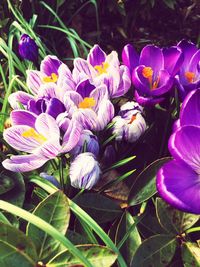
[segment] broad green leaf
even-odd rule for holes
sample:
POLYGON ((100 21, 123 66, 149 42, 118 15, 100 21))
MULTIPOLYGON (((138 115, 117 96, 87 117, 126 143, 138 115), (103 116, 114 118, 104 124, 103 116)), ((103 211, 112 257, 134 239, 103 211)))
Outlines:
POLYGON ((12 178, 2 174, 0 176, 0 195, 5 193, 11 190, 15 185, 15 184, 12 178))
POLYGON ((197 245, 196 243, 186 242, 187 243, 183 243, 182 248, 182 258, 184 266, 185 267, 200 267, 200 249, 197 245))
POLYGON ((122 211, 117 203, 112 200, 102 195, 94 193, 87 193, 85 194, 79 195, 74 201, 82 208, 92 217, 99 223, 102 223, 110 221, 121 215, 122 211))
POLYGON ((147 200, 153 196, 157 191, 156 186, 156 174, 160 167, 166 162, 170 160, 169 156, 166 158, 158 159, 145 168, 144 171, 139 174, 136 179, 131 188, 128 199, 128 202, 130 206, 136 205, 141 203, 147 200))
POLYGON ((88 244, 88 242, 87 238, 82 235, 79 234, 79 233, 69 230, 68 229, 66 236, 74 245, 84 244, 88 244))
MULTIPOLYGON (((69 222, 70 213, 69 212, 69 206, 67 198, 62 191, 57 191, 46 198, 41 202, 39 204, 34 211, 33 214, 41 218, 50 224, 57 229, 60 233, 65 234, 67 230, 69 222)), ((38 253, 39 260, 42 260, 48 257, 59 245, 59 243, 45 232, 36 227, 36 226, 29 223, 27 227, 27 235, 31 238, 35 245, 38 253)))
POLYGON ((176 249, 177 243, 176 239, 171 236, 165 235, 155 235, 144 241, 137 250, 133 258, 131 263, 131 267, 160 267, 167 266, 170 262, 174 255, 176 249))
MULTIPOLYGON (((107 267, 112 266, 112 264, 116 261, 117 257, 117 255, 111 250, 109 248, 98 245, 79 245, 81 246, 76 246, 91 263, 93 267, 107 267)), ((75 266, 81 264, 80 260, 74 257, 69 251, 65 250, 65 251, 60 253, 53 258, 46 266, 49 267, 62 267, 75 266)))
POLYGON ((156 211, 158 219, 158 220, 163 228, 168 232, 181 234, 183 232, 188 229, 198 221, 200 217, 199 215, 189 214, 191 213, 185 213, 175 209, 166 203, 160 198, 156 198, 156 211))
POLYGON ((34 267, 36 266, 36 262, 33 261, 24 251, 13 246, 5 242, 0 240, 0 266, 3 267, 18 267, 16 266, 25 267, 34 267))
POLYGON ((29 257, 35 261, 37 261, 37 258, 36 249, 34 245, 30 239, 22 232, 14 227, 10 225, 6 224, 0 222, 0 241, 7 244, 9 246, 13 247, 17 250, 22 251, 26 254, 30 256, 29 257))
POLYGON ((25 194, 25 187, 23 178, 21 174, 19 173, 7 172, 6 170, 5 175, 5 176, 9 178, 9 183, 12 187, 10 190, 2 194, 1 193, 0 199, 3 200, 7 201, 13 204, 21 207, 23 205, 25 194))

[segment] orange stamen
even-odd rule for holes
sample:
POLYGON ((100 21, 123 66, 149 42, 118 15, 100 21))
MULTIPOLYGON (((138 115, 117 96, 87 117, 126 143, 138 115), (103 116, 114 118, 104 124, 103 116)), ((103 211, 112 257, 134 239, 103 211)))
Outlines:
POLYGON ((130 122, 127 124, 131 124, 136 118, 136 115, 132 115, 130 122))
POLYGON ((196 73, 191 72, 187 71, 189 72, 185 72, 185 76, 187 80, 189 83, 193 83, 194 82, 195 74, 196 73))

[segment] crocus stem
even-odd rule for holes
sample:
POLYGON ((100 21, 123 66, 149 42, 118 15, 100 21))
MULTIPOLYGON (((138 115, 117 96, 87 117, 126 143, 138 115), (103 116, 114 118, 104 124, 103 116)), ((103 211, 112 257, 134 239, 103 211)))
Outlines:
POLYGON ((59 159, 59 170, 60 182, 62 190, 64 190, 64 182, 63 167, 63 162, 61 156, 59 159))

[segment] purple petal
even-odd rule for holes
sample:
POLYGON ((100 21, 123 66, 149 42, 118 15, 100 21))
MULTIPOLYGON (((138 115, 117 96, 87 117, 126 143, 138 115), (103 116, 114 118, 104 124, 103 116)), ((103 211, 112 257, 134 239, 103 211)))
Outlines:
POLYGON ((139 65, 143 65, 149 67, 151 67, 153 70, 156 77, 158 73, 161 69, 164 69, 164 59, 163 54, 160 48, 156 46, 152 45, 147 45, 142 49, 139 62, 139 65))
POLYGON ((32 99, 33 99, 35 98, 31 95, 22 91, 17 91, 19 92, 15 92, 9 95, 8 99, 9 103, 13 109, 20 109, 20 107, 19 103, 23 105, 25 107, 27 106, 28 102, 32 99))
POLYGON ((58 92, 57 93, 58 89, 57 91, 58 88, 56 84, 54 83, 46 83, 48 84, 43 84, 40 88, 40 90, 38 92, 38 98, 40 98, 41 96, 41 98, 45 97, 46 99, 57 98, 58 92))
POLYGON ((122 54, 122 58, 123 64, 127 66, 130 70, 131 75, 133 70, 133 69, 139 65, 139 56, 138 54, 132 45, 128 44, 123 48, 122 54))
POLYGON ((193 72, 198 75, 199 71, 200 54, 200 50, 198 50, 192 57, 189 63, 189 71, 193 72))
POLYGON ((104 61, 105 63, 106 58, 106 54, 105 53, 99 46, 100 45, 93 45, 95 46, 91 49, 89 54, 88 55, 87 60, 92 66, 101 65, 104 61))
POLYGON ((62 94, 62 99, 64 94, 64 93, 69 90, 75 90, 76 85, 74 80, 73 79, 72 74, 68 67, 64 64, 61 64, 58 70, 58 79, 57 84, 59 89, 60 87, 62 94))
POLYGON ((178 129, 175 133, 173 133, 169 140, 169 149, 172 155, 175 159, 179 159, 183 161, 190 166, 199 173, 200 169, 200 152, 199 154, 200 148, 200 127, 194 126, 183 126, 178 129))
POLYGON ((167 71, 168 70, 160 70, 158 78, 159 80, 158 87, 154 89, 151 90, 150 93, 152 96, 158 96, 162 95, 167 92, 172 88, 174 81, 174 80, 169 74, 167 71))
POLYGON ((51 116, 45 113, 43 113, 38 116, 36 121, 35 123, 35 127, 37 131, 43 135, 48 139, 53 137, 59 140, 60 136, 60 131, 55 119, 51 116))
POLYGON ((200 126, 200 89, 196 89, 198 90, 193 90, 192 92, 188 94, 183 103, 181 109, 180 116, 180 120, 181 126, 188 125, 195 125, 200 126))
POLYGON ((18 150, 26 152, 31 153, 41 145, 41 143, 33 137, 32 136, 28 137, 24 137, 23 134, 23 133, 29 131, 31 128, 29 126, 25 125, 17 125, 9 128, 4 131, 3 136, 7 143, 13 147, 14 148, 18 150))
POLYGON ((42 79, 46 76, 39 71, 33 70, 28 70, 26 71, 27 75, 27 82, 26 80, 28 88, 30 89, 33 94, 37 95, 40 87, 43 83, 42 79))
POLYGON ((54 74, 58 75, 58 70, 60 66, 63 63, 55 56, 51 56, 49 55, 44 58, 44 59, 41 63, 40 69, 42 73, 43 73, 47 76, 51 76, 52 73, 56 73, 54 74))
POLYGON ((73 115, 73 119, 77 120, 84 129, 86 129, 91 130, 96 128, 97 122, 97 116, 95 112, 91 109, 85 108, 87 109, 78 109, 73 115))
POLYGON ((139 91, 144 94, 149 94, 150 90, 150 85, 148 79, 147 79, 143 76, 142 72, 145 66, 144 65, 136 67, 133 71, 132 78, 132 80, 134 85, 138 90, 139 91))
POLYGON ((62 151, 62 153, 65 153, 71 151, 77 144, 81 136, 81 134, 83 129, 80 123, 74 120, 71 120, 69 124, 69 126, 63 138, 62 151))
POLYGON ((120 66, 120 82, 116 91, 112 93, 112 97, 114 98, 115 97, 119 97, 125 95, 127 93, 131 86, 131 78, 129 69, 125 66, 120 66))
POLYGON ((180 49, 176 47, 171 47, 167 49, 163 49, 164 61, 164 69, 166 69, 170 75, 175 76, 179 70, 183 62, 184 58, 183 54, 181 50, 182 49, 180 49))
POLYGON ((74 61, 73 77, 78 84, 83 78, 85 80, 93 76, 96 72, 90 64, 85 60, 81 58, 76 58, 74 61))
POLYGON ((185 40, 183 40, 179 42, 177 46, 181 49, 184 55, 184 63, 183 63, 185 67, 189 66, 189 63, 192 57, 198 50, 196 46, 192 43, 185 40))
POLYGON ((89 97, 90 93, 95 89, 95 86, 90 83, 89 79, 85 80, 84 80, 80 82, 77 86, 76 91, 78 93, 83 97, 81 98, 89 97))
POLYGON ((55 118, 61 113, 65 112, 65 107, 63 103, 59 100, 56 98, 52 98, 51 100, 50 98, 49 104, 47 106, 46 113, 50 115, 55 118))
POLYGON ((99 108, 97 115, 98 118, 97 125, 95 128, 95 130, 99 131, 104 129, 109 122, 111 121, 114 116, 114 107, 110 100, 104 100, 100 103, 99 108))
POLYGON ((69 126, 71 120, 68 118, 68 113, 66 112, 59 114, 56 119, 56 121, 60 129, 64 132, 66 132, 69 126))
POLYGON ((24 110, 15 110, 17 111, 12 111, 10 115, 11 119, 12 125, 24 125, 34 128, 35 126, 35 122, 37 117, 34 113, 24 110))
POLYGON ((161 97, 158 98, 150 96, 145 97, 139 94, 139 91, 138 93, 136 89, 135 92, 135 98, 136 100, 140 105, 149 107, 154 106, 157 104, 161 103, 165 98, 161 97))
POLYGON ((36 169, 40 167, 48 161, 48 159, 46 158, 44 158, 38 155, 36 155, 30 154, 32 155, 27 155, 11 156, 11 158, 3 161, 2 164, 4 167, 5 168, 11 171, 16 172, 28 172, 36 169))
POLYGON ((109 98, 108 93, 107 87, 103 84, 97 87, 91 92, 90 97, 94 98, 95 102, 94 110, 96 111, 99 107, 99 106, 101 103, 103 99, 107 99, 109 98))
POLYGON ((176 208, 181 210, 187 212, 198 214, 200 214, 200 204, 199 206, 200 198, 200 188, 199 175, 191 168, 182 162, 180 161, 174 160, 164 164, 162 168, 159 171, 157 175, 157 188, 159 193, 163 199, 176 208))

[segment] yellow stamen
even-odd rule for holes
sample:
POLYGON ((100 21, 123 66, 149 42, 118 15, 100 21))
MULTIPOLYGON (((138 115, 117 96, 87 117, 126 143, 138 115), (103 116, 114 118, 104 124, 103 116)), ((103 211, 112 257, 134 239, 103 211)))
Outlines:
POLYGON ((28 129, 28 130, 23 132, 21 135, 22 136, 26 138, 32 138, 39 142, 40 143, 42 143, 46 141, 47 139, 42 135, 38 133, 32 128, 28 129))
POLYGON ((51 82, 56 83, 58 79, 58 75, 57 75, 54 73, 53 73, 49 76, 47 76, 43 78, 43 80, 46 84, 47 83, 51 82))
POLYGON ((145 78, 150 79, 151 78, 152 80, 153 72, 153 71, 151 67, 144 67, 142 71, 142 74, 145 78))
POLYGON ((189 72, 185 72, 185 76, 187 80, 189 83, 193 83, 194 82, 195 74, 196 73, 191 72, 187 71, 189 72))
POLYGON ((132 124, 132 122, 136 119, 136 115, 132 115, 130 122, 127 124, 132 124))
POLYGON ((104 62, 100 65, 98 65, 94 66, 95 70, 97 70, 98 74, 100 75, 104 73, 107 73, 107 68, 108 70, 109 66, 108 62, 104 62))
POLYGON ((91 98, 87 97, 85 98, 84 98, 82 102, 79 103, 78 107, 81 108, 90 108, 94 107, 96 103, 94 98, 92 96, 91 98))

